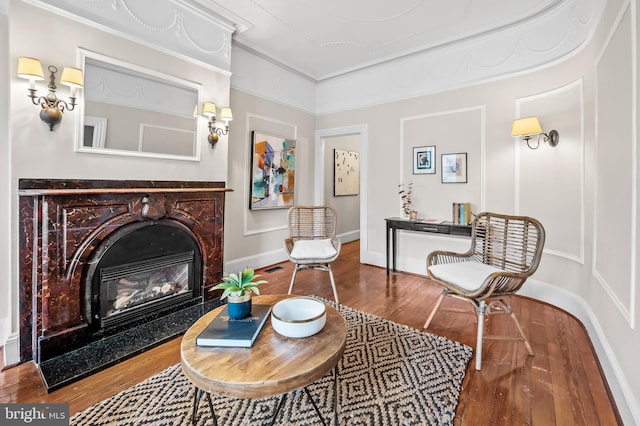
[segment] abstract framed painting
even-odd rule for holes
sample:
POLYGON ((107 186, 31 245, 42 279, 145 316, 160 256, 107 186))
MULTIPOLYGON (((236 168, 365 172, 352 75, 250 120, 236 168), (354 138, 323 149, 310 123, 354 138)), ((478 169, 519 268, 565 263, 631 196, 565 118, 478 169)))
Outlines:
POLYGON ((358 195, 359 193, 360 174, 359 159, 359 153, 354 151, 350 151, 339 149, 334 149, 334 196, 341 196, 358 195))
POLYGON ((442 154, 441 158, 442 162, 441 167, 442 183, 467 183, 467 153, 455 153, 451 154, 442 154))
POLYGON ((295 172, 295 153, 296 141, 291 139, 258 131, 252 131, 251 142, 252 149, 249 208, 253 210, 287 208, 294 206, 295 172))
POLYGON ((413 174, 436 174, 436 167, 435 146, 424 146, 420 147, 413 147, 413 174))

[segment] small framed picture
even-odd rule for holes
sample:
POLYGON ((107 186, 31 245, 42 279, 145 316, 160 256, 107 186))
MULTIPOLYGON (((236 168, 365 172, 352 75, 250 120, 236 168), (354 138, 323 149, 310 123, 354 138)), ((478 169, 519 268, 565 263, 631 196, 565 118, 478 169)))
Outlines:
POLYGON ((441 167, 442 183, 467 183, 467 153, 454 153, 452 154, 442 154, 441 159, 441 167))
POLYGON ((435 146, 424 146, 422 147, 413 147, 413 174, 436 174, 435 146))

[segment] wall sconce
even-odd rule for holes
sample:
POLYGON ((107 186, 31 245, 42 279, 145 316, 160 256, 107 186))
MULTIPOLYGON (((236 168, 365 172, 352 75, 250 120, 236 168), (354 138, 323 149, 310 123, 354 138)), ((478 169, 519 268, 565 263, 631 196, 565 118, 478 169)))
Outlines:
POLYGON ((202 114, 208 118, 208 126, 209 130, 208 141, 213 148, 218 141, 220 135, 227 135, 229 130, 229 122, 233 120, 231 108, 227 107, 221 108, 220 114, 220 118, 224 123, 224 129, 216 126, 216 104, 211 102, 206 102, 203 106, 202 114))
POLYGON ((544 142, 546 142, 552 147, 557 146, 559 141, 559 134, 557 130, 552 130, 547 133, 542 132, 541 126, 537 117, 533 115, 533 117, 520 118, 513 121, 512 129, 511 133, 512 137, 517 137, 521 136, 526 142, 528 147, 531 149, 537 149, 540 144, 540 136, 544 135, 544 142), (538 136, 536 147, 530 145, 531 136, 537 134, 538 136))
POLYGON ((54 66, 48 67, 50 81, 48 85, 49 93, 45 96, 36 97, 35 80, 44 80, 44 74, 40 61, 34 58, 22 57, 18 59, 18 68, 17 73, 18 77, 24 78, 29 80, 29 95, 34 105, 41 105, 41 110, 39 114, 42 121, 48 125, 50 131, 53 131, 54 127, 61 122, 64 110, 72 111, 76 105, 76 89, 81 89, 83 86, 83 74, 80 69, 69 67, 64 67, 60 79, 60 83, 71 88, 71 94, 69 103, 56 97, 55 73, 59 70, 54 66))

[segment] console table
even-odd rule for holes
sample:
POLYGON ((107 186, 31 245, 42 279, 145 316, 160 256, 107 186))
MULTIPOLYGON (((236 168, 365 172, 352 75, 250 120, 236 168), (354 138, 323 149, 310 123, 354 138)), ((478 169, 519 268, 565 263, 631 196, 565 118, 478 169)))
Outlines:
POLYGON ((409 231, 452 235, 457 236, 471 236, 472 225, 459 225, 447 222, 441 223, 431 223, 418 220, 412 220, 395 217, 385 219, 386 223, 386 271, 388 276, 390 272, 390 262, 392 262, 392 270, 396 272, 397 230, 405 230, 409 231))

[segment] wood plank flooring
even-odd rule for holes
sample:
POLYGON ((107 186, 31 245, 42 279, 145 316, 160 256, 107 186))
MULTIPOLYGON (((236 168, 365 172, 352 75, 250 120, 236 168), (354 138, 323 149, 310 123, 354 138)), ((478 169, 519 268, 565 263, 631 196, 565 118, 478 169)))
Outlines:
MULTIPOLYGON (((537 355, 529 357, 523 344, 515 341, 484 341, 482 371, 476 371, 474 361, 470 362, 464 381, 455 421, 456 425, 611 425, 622 424, 585 329, 574 317, 552 306, 522 297, 514 297, 511 303, 537 355)), ((359 264, 359 242, 344 244, 339 259, 333 265, 340 303, 420 329, 440 293, 439 288, 424 277, 398 272, 388 276, 383 268, 359 264)), ((49 394, 44 389, 35 364, 28 363, 0 371, 0 402, 69 402, 72 415, 178 362, 180 338, 176 338, 153 349, 49 394)), ((438 312, 428 331, 475 347, 475 331, 474 316, 443 312, 438 312)), ((294 287, 294 293, 333 298, 327 273, 319 271, 300 271, 294 287)), ((282 268, 272 272, 258 271, 269 283, 260 287, 263 294, 287 293, 293 267, 288 261, 277 265, 282 268)), ((487 321, 485 332, 491 334, 515 333, 515 327, 508 315, 495 315, 487 321)), ((447 297, 442 306, 465 308, 470 304, 447 297)))

